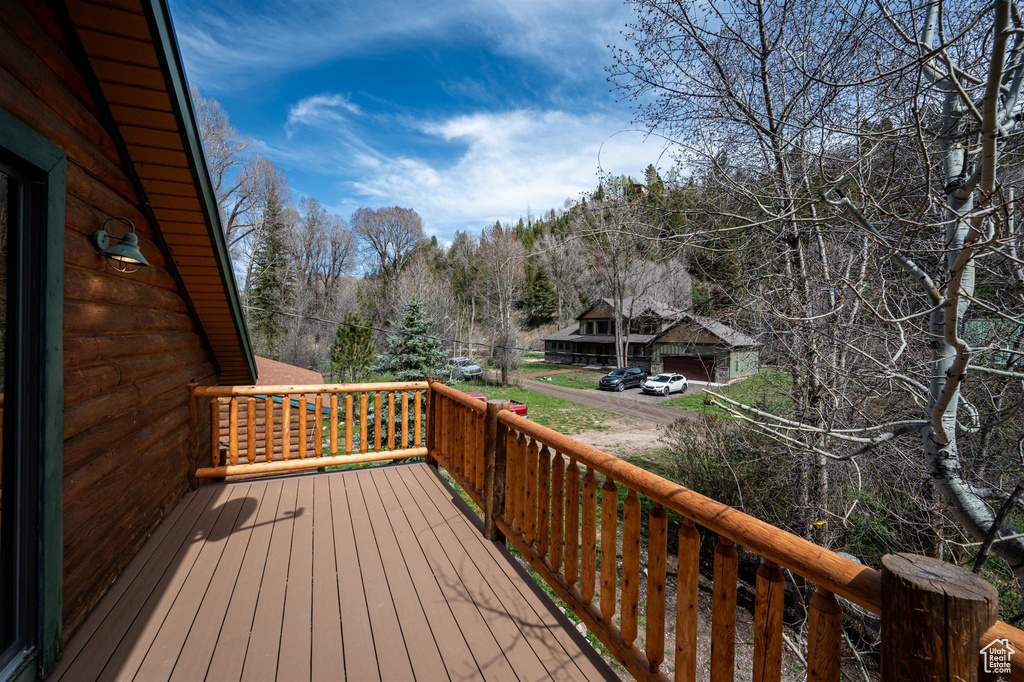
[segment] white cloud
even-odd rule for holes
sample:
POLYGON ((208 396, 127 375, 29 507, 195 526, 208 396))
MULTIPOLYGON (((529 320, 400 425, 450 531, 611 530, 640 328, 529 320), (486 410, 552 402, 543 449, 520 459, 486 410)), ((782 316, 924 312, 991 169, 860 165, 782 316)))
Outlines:
POLYGON ((376 154, 358 169, 360 179, 344 184, 352 196, 334 203, 343 214, 361 205, 381 206, 394 204, 416 208, 433 233, 448 237, 456 229, 478 230, 495 221, 516 221, 529 209, 538 215, 597 187, 599 172, 640 176, 648 163, 657 163, 663 149, 657 140, 646 141, 640 133, 617 133, 622 127, 616 117, 604 114, 575 115, 556 110, 540 111, 516 110, 497 113, 478 113, 420 125, 422 131, 465 149, 455 162, 443 165, 412 157, 384 158, 376 154))
POLYGON ((312 66, 336 58, 377 54, 403 46, 422 46, 444 41, 447 45, 470 41, 489 45, 497 54, 527 58, 570 76, 583 72, 594 74, 607 60, 606 44, 615 42, 630 13, 627 5, 607 0, 502 0, 461 3, 444 0, 377 0, 373 2, 337 2, 333 0, 314 0, 300 3, 277 0, 258 2, 235 0, 211 3, 194 0, 172 0, 172 9, 190 80, 210 93, 237 90, 269 78, 312 66))
POLYGON ((338 123, 345 119, 344 111, 357 116, 361 114, 360 108, 351 102, 347 96, 339 94, 320 94, 301 99, 288 110, 287 123, 289 129, 302 125, 316 126, 326 123, 338 123))

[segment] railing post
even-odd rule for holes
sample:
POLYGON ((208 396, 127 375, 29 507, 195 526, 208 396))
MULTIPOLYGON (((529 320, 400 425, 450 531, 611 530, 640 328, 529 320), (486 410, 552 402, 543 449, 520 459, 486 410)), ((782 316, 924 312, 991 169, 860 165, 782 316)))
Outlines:
POLYGON ((196 476, 201 448, 200 442, 198 407, 198 399, 195 393, 197 383, 194 379, 189 382, 189 427, 190 431, 188 461, 188 482, 190 490, 196 490, 199 484, 196 476))
POLYGON ((428 385, 426 393, 426 445, 427 453, 425 456, 425 463, 436 469, 438 468, 438 461, 431 455, 435 449, 436 435, 436 430, 438 426, 438 421, 435 408, 436 402, 434 395, 433 383, 441 381, 439 376, 428 376, 427 381, 428 385))
POLYGON ((484 534, 487 539, 501 543, 505 543, 505 537, 495 526, 495 519, 505 513, 505 506, 507 449, 507 427, 498 420, 498 412, 510 409, 510 401, 488 401, 484 431, 485 438, 484 445, 485 479, 484 502, 484 534))
POLYGON ((994 587, 977 576, 959 567, 936 559, 909 554, 883 556, 881 626, 882 648, 882 682, 928 682, 977 681, 980 674, 980 648, 987 645, 980 638, 996 621, 998 613, 998 594, 994 587))

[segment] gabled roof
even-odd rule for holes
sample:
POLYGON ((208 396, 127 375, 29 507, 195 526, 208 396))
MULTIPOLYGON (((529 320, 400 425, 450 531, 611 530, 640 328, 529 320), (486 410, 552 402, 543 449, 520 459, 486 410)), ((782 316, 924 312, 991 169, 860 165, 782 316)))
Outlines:
MULTIPOLYGON (((544 337, 542 341, 565 341, 580 342, 603 343, 615 343, 615 335, 586 335, 580 334, 578 325, 567 327, 544 337)), ((645 344, 655 339, 657 335, 628 334, 628 343, 645 344)))
POLYGON ((256 379, 256 369, 225 239, 174 33, 165 0, 119 0, 115 5, 100 5, 82 0, 67 0, 66 7, 119 135, 123 161, 140 192, 140 204, 170 256, 168 267, 180 282, 180 293, 189 306, 222 382, 249 384, 256 379))
POLYGON ((265 386, 296 385, 311 385, 324 383, 323 375, 315 370, 300 367, 260 356, 254 356, 258 372, 258 379, 256 385, 265 386))
POLYGON ((659 334, 656 342, 683 324, 690 323, 702 329, 721 341, 723 345, 734 347, 756 347, 761 345, 757 339, 734 329, 725 324, 714 319, 689 313, 682 313, 678 321, 659 334))
MULTIPOLYGON (((632 298, 624 298, 623 303, 623 311, 632 311, 633 317, 649 314, 662 318, 676 318, 684 312, 680 309, 675 308, 659 300, 649 296, 643 296, 632 298)), ((601 298, 581 313, 576 319, 581 319, 589 312, 602 303, 614 309, 614 301, 610 298, 601 298)))

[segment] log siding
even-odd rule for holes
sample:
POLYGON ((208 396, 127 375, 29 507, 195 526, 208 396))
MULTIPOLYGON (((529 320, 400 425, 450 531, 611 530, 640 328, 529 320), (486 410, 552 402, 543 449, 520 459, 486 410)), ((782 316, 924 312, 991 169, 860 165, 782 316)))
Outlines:
MULTIPOLYGON (((108 122, 113 120, 77 47, 78 36, 66 30, 67 22, 41 0, 4 4, 0 13, 0 107, 64 150, 68 158, 65 237, 64 374, 64 542, 63 635, 66 642, 157 525, 180 498, 188 486, 189 383, 214 384, 214 368, 156 229, 147 219, 129 160, 121 159, 116 131, 108 122), (141 249, 152 266, 127 276, 110 270, 89 239, 108 216, 126 216, 135 223, 141 249)), ((97 5, 94 12, 110 11, 97 5)))

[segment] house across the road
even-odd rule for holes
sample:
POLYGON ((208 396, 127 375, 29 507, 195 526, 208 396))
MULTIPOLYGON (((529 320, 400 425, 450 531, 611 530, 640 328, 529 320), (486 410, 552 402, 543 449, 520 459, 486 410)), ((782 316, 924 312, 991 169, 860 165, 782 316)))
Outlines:
MULTIPOLYGON (((681 373, 691 380, 723 383, 758 373, 760 344, 756 339, 713 319, 685 312, 648 297, 624 300, 623 329, 628 330, 628 365, 642 368, 651 373, 666 371, 681 373)), ((610 299, 600 299, 580 315, 577 323, 545 337, 545 361, 564 364, 607 365, 615 364, 614 306, 610 299)))

